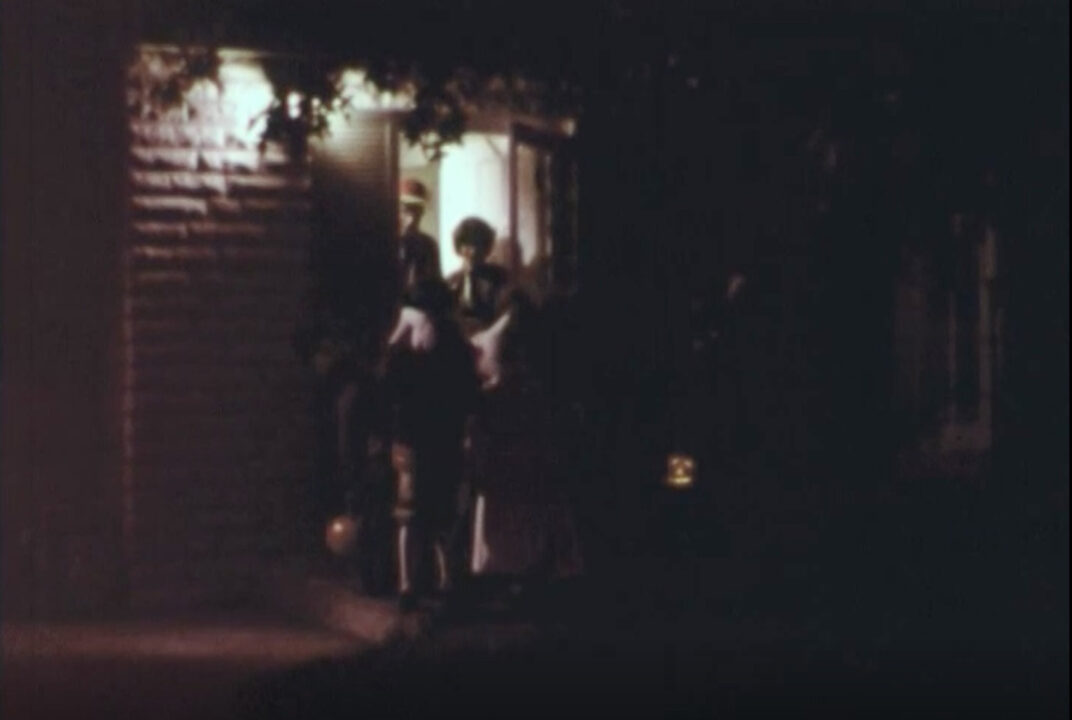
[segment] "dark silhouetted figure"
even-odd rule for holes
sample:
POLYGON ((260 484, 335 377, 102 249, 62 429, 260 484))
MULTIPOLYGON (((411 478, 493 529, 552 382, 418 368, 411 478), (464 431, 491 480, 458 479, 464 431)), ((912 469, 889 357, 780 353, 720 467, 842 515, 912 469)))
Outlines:
POLYGON ((395 517, 397 524, 398 591, 403 609, 414 608, 418 594, 428 590, 426 559, 434 553, 436 590, 443 592, 451 587, 460 520, 459 495, 464 463, 464 435, 469 415, 473 411, 479 389, 472 350, 451 316, 451 295, 443 281, 427 280, 416 284, 405 300, 399 322, 390 340, 384 379, 385 398, 390 415, 393 442, 391 456, 396 475, 395 517))
POLYGON ((470 568, 475 575, 512 576, 540 582, 578 576, 583 568, 579 536, 575 524, 569 485, 585 480, 574 475, 577 470, 566 462, 567 435, 574 426, 567 419, 568 411, 555 403, 552 337, 547 318, 523 292, 510 292, 503 316, 490 328, 473 338, 483 362, 489 349, 497 356, 492 363, 480 362, 484 392, 473 434, 473 473, 475 500, 470 568), (484 342, 485 336, 498 335, 498 340, 484 342), (484 370, 489 366, 495 368, 489 378, 484 370))

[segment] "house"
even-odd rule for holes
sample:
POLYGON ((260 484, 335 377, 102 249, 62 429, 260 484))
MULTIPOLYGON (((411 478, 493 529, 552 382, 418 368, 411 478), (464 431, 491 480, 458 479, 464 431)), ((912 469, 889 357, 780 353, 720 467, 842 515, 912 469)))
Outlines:
MULTIPOLYGON (((124 84, 95 105, 110 123, 111 176, 94 190, 111 202, 107 301, 87 300, 86 312, 109 314, 93 343, 95 376, 111 378, 98 392, 115 394, 116 401, 105 401, 106 417, 86 421, 111 427, 111 445, 95 450, 99 466, 85 471, 88 482, 67 485, 73 504, 57 503, 47 519, 20 518, 26 554, 18 559, 28 606, 47 595, 66 607, 57 588, 92 580, 74 605, 90 609, 118 601, 135 611, 240 603, 258 592, 268 566, 290 556, 323 553, 323 521, 312 501, 318 486, 332 479, 317 476, 317 376, 294 349, 295 335, 316 312, 387 314, 393 302, 384 263, 391 262, 397 230, 399 180, 419 177, 431 192, 425 230, 439 239, 445 274, 460 265, 450 239, 453 226, 470 214, 486 218, 498 232, 495 255, 518 283, 541 295, 569 296, 576 291, 575 174, 568 153, 573 121, 520 116, 501 109, 477 114, 461 139, 434 159, 401 137, 408 101, 379 92, 354 68, 337 75, 346 111, 325 113, 329 127, 300 152, 279 142, 262 142, 270 107, 280 93, 272 84, 272 65, 309 61, 254 51, 222 49, 215 53, 213 76, 175 81, 197 49, 139 44, 125 59, 124 84), (182 85, 166 103, 156 98, 178 82, 182 85), (107 337, 114 351, 97 344, 107 337)), ((42 416, 41 432, 55 439, 55 426, 42 416)), ((34 355, 26 369, 40 372, 40 359, 34 355)), ((54 413, 66 403, 60 393, 54 413)), ((82 464, 71 458, 71 474, 82 464)))
MULTIPOLYGON (((613 11, 577 10, 585 21, 616 22, 613 34, 565 25, 531 8, 536 46, 560 40, 563 52, 541 54, 564 72, 576 66, 594 98, 576 129, 562 119, 478 113, 462 143, 436 163, 402 141, 406 99, 368 93, 348 121, 309 145, 310 161, 274 141, 260 148, 260 113, 275 95, 278 73, 268 54, 233 50, 221 55, 220 83, 191 83, 163 117, 144 114, 138 68, 143 54, 160 56, 158 69, 183 45, 149 46, 142 22, 159 8, 158 26, 186 16, 177 4, 105 0, 86 8, 73 0, 4 3, 4 68, 17 68, 3 78, 3 588, 6 608, 24 613, 193 605, 248 597, 259 564, 320 543, 318 520, 302 517, 302 494, 314 472, 313 377, 291 348, 294 330, 323 297, 385 296, 372 269, 385 260, 396 225, 394 193, 401 177, 416 176, 433 188, 433 210, 424 219, 442 245, 461 216, 478 211, 495 225, 503 241, 499 256, 533 287, 586 295, 577 316, 598 350, 585 371, 599 423, 588 524, 622 535, 609 519, 618 507, 643 506, 680 434, 710 437, 725 423, 691 400, 701 356, 692 350, 710 331, 688 309, 699 298, 721 296, 718 276, 751 252, 758 271, 747 288, 764 289, 749 326, 748 385, 760 440, 755 455, 780 461, 764 504, 785 496, 777 482, 824 483, 833 478, 863 495, 875 476, 891 474, 893 441, 971 456, 1000 450, 1008 495, 1067 500, 1067 79, 1062 22, 1024 9, 1023 24, 983 10, 969 22, 951 11, 896 19, 864 10, 835 22, 782 23, 774 11, 663 14, 643 3, 613 3, 613 11), (967 218, 955 263, 942 255, 952 244, 954 217, 967 218), (680 48, 645 41, 660 21, 680 48), (953 280, 934 271, 939 264, 960 274, 953 280), (974 208, 958 192, 979 193, 974 208)), ((328 14, 302 13, 306 46, 350 47, 352 29, 328 14)), ((275 14, 245 37, 283 36, 297 17, 284 3, 264 3, 275 14)), ((366 26, 363 41, 380 50, 398 43, 380 27, 366 26)), ((240 39, 251 23, 235 22, 224 46, 260 47, 240 39)), ((501 59, 514 52, 507 43, 465 47, 501 59)), ((193 9, 186 27, 213 27, 193 9)), ((456 17, 448 3, 436 6, 441 19, 456 17)), ((720 508, 741 513, 727 496, 720 508)))

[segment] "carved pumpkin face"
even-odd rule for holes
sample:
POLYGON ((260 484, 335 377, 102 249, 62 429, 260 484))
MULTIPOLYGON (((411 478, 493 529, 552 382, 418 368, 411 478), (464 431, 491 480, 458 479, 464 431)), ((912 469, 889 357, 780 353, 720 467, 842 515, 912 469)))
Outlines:
POLYGON ((689 487, 693 484, 696 464, 694 459, 690 456, 678 453, 673 453, 668 456, 667 469, 667 474, 665 480, 665 484, 671 488, 680 489, 689 487))

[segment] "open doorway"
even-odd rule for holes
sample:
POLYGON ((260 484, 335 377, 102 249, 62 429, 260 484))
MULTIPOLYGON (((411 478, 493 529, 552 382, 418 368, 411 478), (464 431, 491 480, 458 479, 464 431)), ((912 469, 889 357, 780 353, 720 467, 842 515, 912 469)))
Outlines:
POLYGON ((488 261, 505 269, 511 284, 523 288, 538 299, 550 294, 571 295, 577 290, 577 189, 576 166, 566 135, 537 130, 515 123, 497 128, 466 133, 459 144, 447 146, 440 160, 429 160, 420 147, 398 142, 399 177, 420 182, 429 192, 419 230, 438 241, 443 275, 448 278, 462 268, 462 259, 455 250, 452 237, 461 220, 476 216, 492 227, 496 238, 488 261))
POLYGON ((462 260, 453 247, 452 236, 459 223, 467 217, 477 216, 494 228, 495 240, 491 261, 510 271, 513 263, 510 257, 509 137, 505 134, 474 132, 464 134, 460 144, 450 146, 439 160, 429 160, 420 147, 410 147, 404 142, 399 142, 399 167, 403 180, 415 180, 424 185, 429 194, 419 230, 438 240, 443 274, 448 277, 462 268, 462 260))

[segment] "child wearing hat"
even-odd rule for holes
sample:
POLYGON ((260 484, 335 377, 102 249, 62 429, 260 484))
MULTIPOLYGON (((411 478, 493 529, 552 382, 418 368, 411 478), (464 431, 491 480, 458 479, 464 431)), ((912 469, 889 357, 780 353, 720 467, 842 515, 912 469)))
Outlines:
POLYGON ((442 279, 439 248, 436 240, 419 229, 428 200, 428 189, 417 180, 407 179, 399 187, 400 215, 399 264, 403 292, 410 292, 421 280, 442 279))

